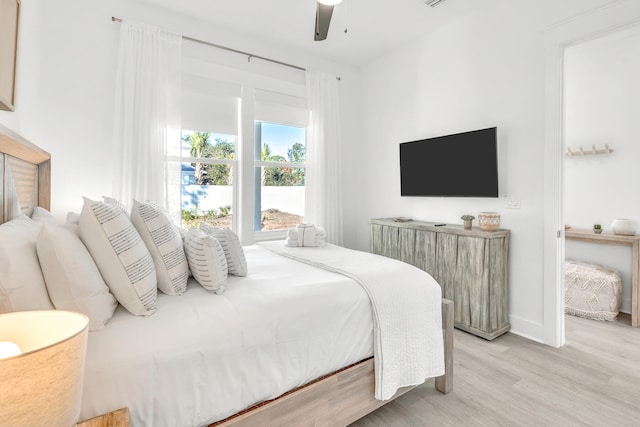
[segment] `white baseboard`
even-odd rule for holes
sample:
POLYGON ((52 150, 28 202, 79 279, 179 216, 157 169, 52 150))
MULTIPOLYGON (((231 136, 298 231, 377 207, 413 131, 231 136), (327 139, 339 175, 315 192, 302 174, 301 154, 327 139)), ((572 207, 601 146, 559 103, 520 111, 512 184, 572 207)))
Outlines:
POLYGON ((510 315, 509 318, 511 326, 510 332, 528 339, 536 342, 543 343, 544 329, 542 324, 533 322, 529 320, 518 317, 519 316, 510 315))

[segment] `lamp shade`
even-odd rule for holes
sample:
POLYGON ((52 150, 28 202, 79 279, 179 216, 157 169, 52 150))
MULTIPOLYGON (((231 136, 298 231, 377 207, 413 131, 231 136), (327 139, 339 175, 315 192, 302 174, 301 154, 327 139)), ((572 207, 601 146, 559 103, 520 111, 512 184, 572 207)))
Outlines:
POLYGON ((70 427, 78 421, 80 409, 88 331, 88 318, 83 314, 59 310, 47 310, 43 311, 29 311, 0 314, 0 342, 14 343, 22 353, 0 359, 0 426, 51 426, 70 427))

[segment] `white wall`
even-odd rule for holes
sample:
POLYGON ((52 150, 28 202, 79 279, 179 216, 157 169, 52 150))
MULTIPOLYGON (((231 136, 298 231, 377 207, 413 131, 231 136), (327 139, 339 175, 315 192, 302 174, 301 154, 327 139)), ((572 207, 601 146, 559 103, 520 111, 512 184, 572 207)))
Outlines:
MULTIPOLYGON (((638 224, 640 220, 640 198, 635 195, 637 184, 640 180, 638 135, 640 135, 640 105, 638 101, 640 97, 640 25, 568 48, 565 52, 565 144, 574 151, 581 145, 584 149, 601 148, 606 144, 615 151, 609 155, 565 157, 565 219, 567 224, 575 228, 590 229, 594 223, 601 223, 606 233, 610 231, 610 224, 614 218, 619 217, 632 219, 638 224)), ((619 270, 623 277, 623 311, 630 312, 631 304, 630 278, 631 274, 631 248, 606 245, 580 243, 566 240, 566 258, 595 262, 619 270)))
POLYGON ((61 211, 61 217, 68 210, 79 210, 82 195, 96 197, 111 193, 111 155, 112 100, 114 89, 114 67, 106 66, 115 60, 117 28, 109 24, 105 3, 94 2, 90 5, 80 1, 53 2, 26 0, 21 5, 16 97, 16 112, 7 114, 18 116, 18 126, 13 130, 52 153, 52 209, 61 211))
POLYGON ((374 217, 406 216, 419 219, 458 223, 462 214, 488 210, 501 212, 503 227, 512 230, 510 253, 510 318, 513 331, 539 340, 543 340, 543 252, 544 96, 545 86, 543 33, 550 25, 610 1, 563 1, 561 7, 555 7, 555 2, 516 2, 509 0, 489 0, 481 2, 458 0, 434 8, 434 13, 452 14, 444 23, 425 28, 425 35, 413 43, 373 62, 363 69, 363 136, 358 142, 357 158, 350 159, 354 177, 348 186, 354 215, 347 217, 347 228, 356 229, 354 247, 367 250, 369 243, 368 219, 374 217), (401 198, 399 188, 398 142, 481 128, 498 126, 501 163, 501 199, 424 198, 401 198), (521 210, 505 209, 505 195, 520 200, 521 210))
MULTIPOLYGON (((359 113, 357 106, 358 88, 355 69, 299 52, 291 51, 231 32, 218 25, 214 26, 130 0, 99 0, 90 2, 81 0, 22 0, 15 112, 0 112, 0 122, 52 153, 52 210, 57 217, 64 218, 67 211, 78 211, 82 205, 82 195, 97 198, 112 193, 113 153, 112 135, 115 77, 119 24, 111 22, 111 16, 136 20, 164 27, 189 36, 302 66, 334 73, 342 77, 340 85, 344 125, 343 136, 347 146, 355 139, 359 113)), ((279 74, 290 77, 291 69, 255 60, 249 66, 268 68, 271 80, 277 80, 279 74)), ((247 65, 246 58, 238 55, 236 62, 247 65)))

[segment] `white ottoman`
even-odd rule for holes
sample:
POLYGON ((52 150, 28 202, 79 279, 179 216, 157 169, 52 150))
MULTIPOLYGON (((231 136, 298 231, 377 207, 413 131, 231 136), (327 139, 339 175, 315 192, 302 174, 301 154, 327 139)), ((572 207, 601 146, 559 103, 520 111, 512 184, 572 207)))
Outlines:
POLYGON ((567 260, 565 264, 565 313, 572 315, 591 319, 612 321, 616 319, 620 309, 622 289, 622 280, 620 274, 616 271, 599 265, 567 260))

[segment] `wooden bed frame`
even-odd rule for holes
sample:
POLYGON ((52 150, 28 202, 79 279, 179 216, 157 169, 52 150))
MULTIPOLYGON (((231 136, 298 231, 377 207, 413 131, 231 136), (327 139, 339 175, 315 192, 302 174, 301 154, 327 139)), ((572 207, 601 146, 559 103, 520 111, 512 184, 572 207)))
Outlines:
MULTIPOLYGON (((304 386, 284 394, 276 399, 257 405, 247 410, 211 425, 217 427, 239 427, 301 425, 346 426, 414 388, 406 387, 399 390, 390 400, 382 401, 374 399, 374 368, 373 357, 312 382, 304 386)), ((452 301, 443 299, 442 306, 442 317, 445 358, 445 375, 435 378, 435 388, 445 394, 453 390, 453 337, 454 309, 452 301)))
MULTIPOLYGON (((223 427, 298 425, 319 425, 346 426, 415 387, 406 387, 398 391, 390 400, 382 401, 374 399, 374 367, 373 358, 369 358, 286 393, 275 399, 264 402, 211 425, 223 427)), ((18 191, 18 200, 27 200, 20 207, 21 212, 28 212, 34 205, 50 210, 51 170, 51 155, 0 124, 0 223, 10 220, 8 204, 15 203, 15 192, 13 188, 8 188, 8 183, 18 191), (26 173, 15 173, 9 178, 9 171, 18 169, 26 173)), ((442 318, 445 359, 445 375, 435 379, 435 388, 445 394, 453 390, 453 302, 448 300, 442 300, 442 318)))

